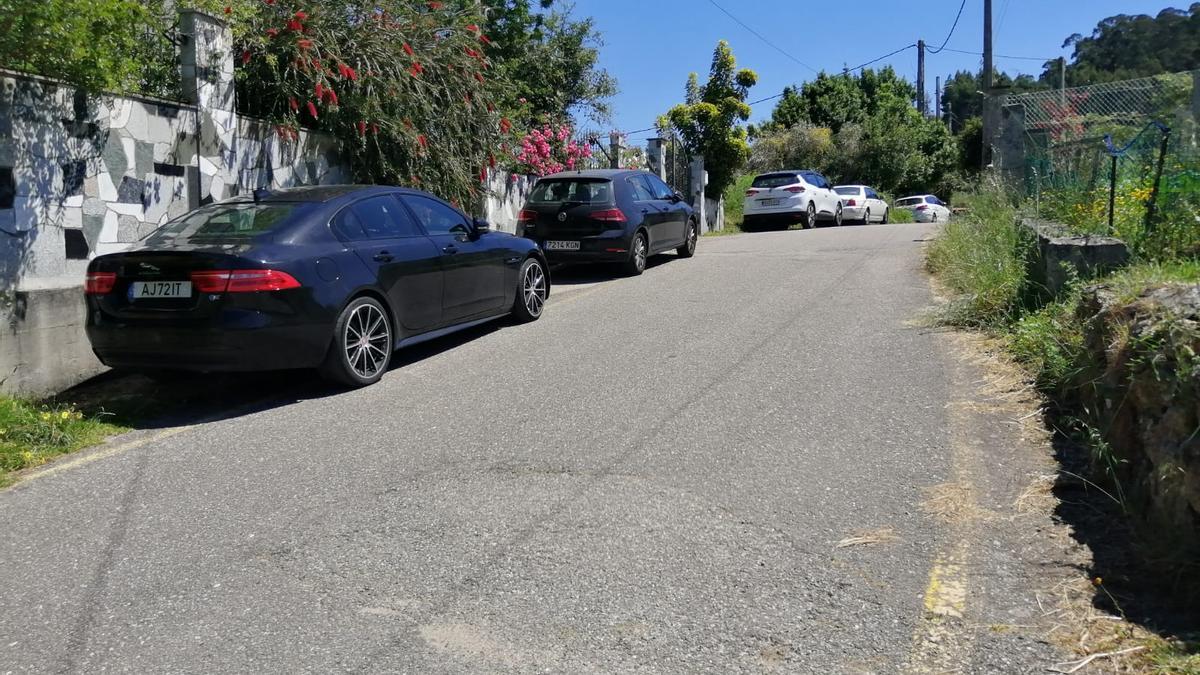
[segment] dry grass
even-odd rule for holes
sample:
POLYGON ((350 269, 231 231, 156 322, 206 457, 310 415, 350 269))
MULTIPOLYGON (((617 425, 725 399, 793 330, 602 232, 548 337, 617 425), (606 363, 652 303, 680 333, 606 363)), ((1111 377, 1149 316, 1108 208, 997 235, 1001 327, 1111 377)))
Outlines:
POLYGON ((838 549, 856 546, 884 544, 899 541, 900 539, 894 532, 892 528, 880 528, 873 530, 862 530, 854 532, 851 536, 840 540, 834 547, 838 549))

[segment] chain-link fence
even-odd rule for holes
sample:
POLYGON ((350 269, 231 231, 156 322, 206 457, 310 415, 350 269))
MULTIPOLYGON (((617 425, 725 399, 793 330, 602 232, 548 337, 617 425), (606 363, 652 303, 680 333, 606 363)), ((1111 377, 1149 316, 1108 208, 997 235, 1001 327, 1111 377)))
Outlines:
POLYGON ((1126 240, 1143 258, 1166 258, 1200 255, 1200 111, 1199 71, 1050 91, 1010 95, 1000 99, 1001 113, 991 145, 994 160, 1012 179, 1020 179, 1040 214, 1064 222, 1079 231, 1112 234, 1126 240))
POLYGON ((667 184, 680 194, 685 195, 691 195, 691 156, 679 135, 672 130, 663 134, 664 169, 667 184))

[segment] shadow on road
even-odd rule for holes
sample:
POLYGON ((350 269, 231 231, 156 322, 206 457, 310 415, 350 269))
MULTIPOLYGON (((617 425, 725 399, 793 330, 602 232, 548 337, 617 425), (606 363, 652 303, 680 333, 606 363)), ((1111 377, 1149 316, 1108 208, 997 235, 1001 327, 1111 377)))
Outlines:
MULTIPOLYGON (((137 373, 110 371, 88 380, 58 395, 53 401, 72 405, 86 414, 99 416, 113 423, 135 429, 158 429, 234 418, 303 401, 339 395, 348 391, 322 379, 315 370, 299 369, 250 373, 178 373, 154 377, 137 373)), ((395 352, 389 370, 395 371, 443 353, 510 325, 504 318, 395 352)), ((391 372, 386 377, 404 376, 391 372)))
POLYGON ((1092 568, 1083 570, 1094 580, 1099 579, 1092 601, 1094 608, 1111 615, 1119 615, 1156 633, 1177 637, 1193 642, 1200 638, 1200 583, 1197 579, 1200 568, 1196 561, 1184 562, 1170 556, 1170 536, 1160 532, 1158 540, 1150 541, 1145 529, 1136 526, 1107 490, 1079 477, 1090 475, 1088 450, 1060 433, 1055 435, 1053 443, 1060 469, 1053 491, 1059 501, 1054 515, 1071 526, 1073 538, 1092 552, 1092 568))
MULTIPOLYGON (((551 267, 551 278, 553 287, 567 287, 594 284, 623 278, 627 276, 618 264, 561 264, 551 267)), ((677 255, 670 253, 651 256, 647 261, 646 269, 649 270, 679 259, 677 255)))

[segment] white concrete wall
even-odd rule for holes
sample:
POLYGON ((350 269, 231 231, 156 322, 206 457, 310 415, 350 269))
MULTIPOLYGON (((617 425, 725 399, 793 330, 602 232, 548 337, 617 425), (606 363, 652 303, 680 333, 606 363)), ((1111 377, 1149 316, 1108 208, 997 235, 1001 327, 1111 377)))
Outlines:
POLYGON ((537 177, 511 174, 502 171, 490 170, 485 185, 486 192, 480 212, 483 219, 489 222, 494 230, 515 233, 518 214, 535 182, 537 177))

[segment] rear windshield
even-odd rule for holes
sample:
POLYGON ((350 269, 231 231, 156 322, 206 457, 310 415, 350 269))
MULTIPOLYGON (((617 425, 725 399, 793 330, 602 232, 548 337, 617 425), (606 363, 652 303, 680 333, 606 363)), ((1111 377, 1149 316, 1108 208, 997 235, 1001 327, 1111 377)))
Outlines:
POLYGON ((904 207, 916 205, 922 203, 925 199, 921 197, 914 197, 912 198, 906 198, 898 200, 895 205, 898 207, 904 207))
POLYGON ((935 204, 939 205, 943 203, 936 197, 932 196, 928 196, 925 201, 930 204, 935 204))
POLYGON ((774 174, 766 174, 758 176, 752 181, 752 187, 759 188, 772 188, 792 185, 799 182, 797 174, 789 173, 776 173, 774 174))
POLYGON ((273 231, 293 214, 303 203, 276 202, 259 204, 248 203, 220 204, 205 207, 165 224, 149 236, 156 238, 166 238, 178 241, 184 240, 197 241, 231 241, 248 240, 273 231))
POLYGON ((612 184, 610 180, 602 179, 556 179, 539 181, 531 192, 528 201, 532 203, 567 203, 590 204, 605 204, 612 203, 612 184))
POLYGON ((862 194, 862 189, 858 187, 838 187, 834 189, 838 195, 852 196, 858 196, 862 194))

